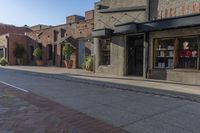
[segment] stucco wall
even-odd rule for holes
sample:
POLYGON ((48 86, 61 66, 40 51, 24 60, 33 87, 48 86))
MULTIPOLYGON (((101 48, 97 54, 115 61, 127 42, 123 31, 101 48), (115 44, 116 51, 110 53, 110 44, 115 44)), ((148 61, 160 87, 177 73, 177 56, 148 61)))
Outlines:
MULTIPOLYGON (((96 3, 95 15, 94 22, 94 30, 107 28, 111 29, 115 29, 115 25, 132 22, 143 22, 147 21, 147 16, 146 11, 125 11, 109 13, 100 13, 100 10, 96 7, 99 5, 103 5, 101 6, 107 7, 107 9, 123 8, 126 9, 126 7, 132 7, 143 6, 147 5, 147 0, 101 0, 100 2, 96 3)), ((121 75, 126 75, 127 64, 126 59, 126 35, 120 35, 116 36, 112 36, 111 39, 111 64, 107 66, 101 66, 99 62, 100 62, 100 48, 99 50, 101 44, 99 43, 98 38, 94 38, 95 52, 95 68, 97 72, 110 73, 110 74, 121 75)))
MULTIPOLYGON (((107 66, 99 66, 100 59, 99 61, 99 59, 95 60, 98 62, 96 68, 97 66, 96 72, 111 73, 109 74, 121 75, 121 76, 125 75, 125 68, 126 64, 125 57, 126 39, 126 37, 124 36, 114 36, 113 38, 112 36, 111 43, 111 54, 112 52, 110 59, 111 57, 111 64, 107 66)), ((101 49, 97 49, 98 51, 101 49)), ((101 57, 96 57, 99 58, 101 57)), ((99 45, 101 45, 100 43, 99 45)))
MULTIPOLYGON (((143 22, 145 21, 147 16, 145 11, 134 11, 124 12, 106 13, 100 13, 99 10, 96 9, 95 11, 94 22, 94 29, 111 28, 111 29, 114 28, 115 25, 120 24, 131 22, 143 22), (128 15, 125 15, 126 14, 128 15)), ((141 6, 145 6, 146 4, 146 0, 114 0, 110 1, 106 0, 101 0, 100 2, 95 5, 103 5, 108 7, 108 9, 121 8, 126 7, 141 6)))

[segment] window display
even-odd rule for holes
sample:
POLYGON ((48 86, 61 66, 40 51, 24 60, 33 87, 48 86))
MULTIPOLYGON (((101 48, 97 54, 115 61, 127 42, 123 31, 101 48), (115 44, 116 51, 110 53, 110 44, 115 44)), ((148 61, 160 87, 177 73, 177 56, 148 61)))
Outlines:
POLYGON ((155 68, 168 69, 176 68, 193 69, 198 69, 199 52, 199 48, 198 37, 196 37, 192 36, 194 37, 182 37, 170 39, 155 39, 154 46, 154 66, 155 68))
POLYGON ((157 40, 157 43, 155 47, 155 59, 156 57, 155 66, 158 68, 173 68, 174 65, 173 64, 174 49, 174 45, 175 39, 164 39, 166 40, 159 39, 161 40, 157 40))
POLYGON ((101 57, 100 60, 101 58, 100 63, 102 65, 110 65, 110 56, 111 44, 110 46, 111 41, 108 39, 106 40, 101 40, 101 53, 100 51, 101 55, 101 57))
POLYGON ((197 37, 193 37, 191 38, 181 38, 179 39, 178 56, 178 66, 176 67, 181 68, 197 68, 198 51, 198 40, 197 42, 198 38, 197 37))

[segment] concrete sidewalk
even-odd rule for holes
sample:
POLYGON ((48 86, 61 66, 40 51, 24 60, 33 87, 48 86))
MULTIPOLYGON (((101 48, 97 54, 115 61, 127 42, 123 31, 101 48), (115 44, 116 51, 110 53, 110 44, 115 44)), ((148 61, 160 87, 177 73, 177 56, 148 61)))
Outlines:
POLYGON ((182 98, 190 98, 190 100, 198 100, 200 103, 200 86, 194 85, 188 85, 175 82, 165 81, 159 80, 145 79, 137 77, 124 77, 112 75, 107 74, 107 75, 99 73, 95 73, 79 69, 71 69, 52 67, 44 67, 24 66, 5 66, 7 67, 2 67, 0 68, 16 70, 26 72, 30 72, 40 74, 47 74, 54 78, 66 80, 74 80, 78 82, 85 82, 91 84, 103 85, 104 86, 118 88, 128 89, 137 91, 143 91, 148 93, 152 93, 165 94, 170 94, 168 95, 174 94, 173 97, 177 97, 176 93, 181 94, 183 95, 179 95, 181 99, 182 98), (138 90, 138 88, 141 88, 141 89, 142 90, 138 90), (144 91, 142 88, 146 88, 144 91), (137 88, 136 90, 134 89, 137 88), (196 97, 193 96, 195 95, 196 97))

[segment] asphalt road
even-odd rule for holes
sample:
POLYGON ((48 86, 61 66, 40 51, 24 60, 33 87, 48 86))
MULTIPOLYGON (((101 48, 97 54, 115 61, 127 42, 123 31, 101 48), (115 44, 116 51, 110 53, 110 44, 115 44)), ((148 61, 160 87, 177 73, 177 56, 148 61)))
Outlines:
POLYGON ((125 130, 131 133, 199 133, 200 129, 200 103, 159 95, 155 95, 147 93, 134 92, 101 86, 94 85, 85 83, 80 83, 67 80, 56 79, 51 77, 44 76, 41 74, 37 74, 27 73, 11 70, 0 69, 0 80, 7 83, 18 87, 22 89, 27 90, 61 104, 67 107, 72 108, 78 111, 103 121, 114 126, 125 130))

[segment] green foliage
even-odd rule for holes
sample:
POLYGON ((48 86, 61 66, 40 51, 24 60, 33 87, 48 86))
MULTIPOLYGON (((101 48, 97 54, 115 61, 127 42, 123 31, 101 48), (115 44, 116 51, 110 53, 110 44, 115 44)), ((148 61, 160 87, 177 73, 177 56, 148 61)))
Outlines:
POLYGON ((87 56, 86 58, 85 56, 84 62, 82 66, 84 67, 82 68, 88 70, 92 71, 93 69, 93 57, 91 56, 87 56))
POLYGON ((8 64, 7 60, 3 57, 3 58, 0 59, 0 65, 4 66, 8 64))
POLYGON ((72 47, 70 43, 65 43, 63 49, 62 48, 62 53, 65 59, 66 60, 70 60, 72 54, 73 54, 75 50, 73 46, 72 47))
POLYGON ((21 45, 17 43, 15 48, 14 51, 14 56, 19 59, 23 58, 23 57, 25 53, 26 52, 24 47, 23 46, 19 46, 21 45))
POLYGON ((33 53, 33 56, 37 58, 37 59, 41 59, 42 57, 42 55, 43 53, 41 48, 36 48, 33 53))

